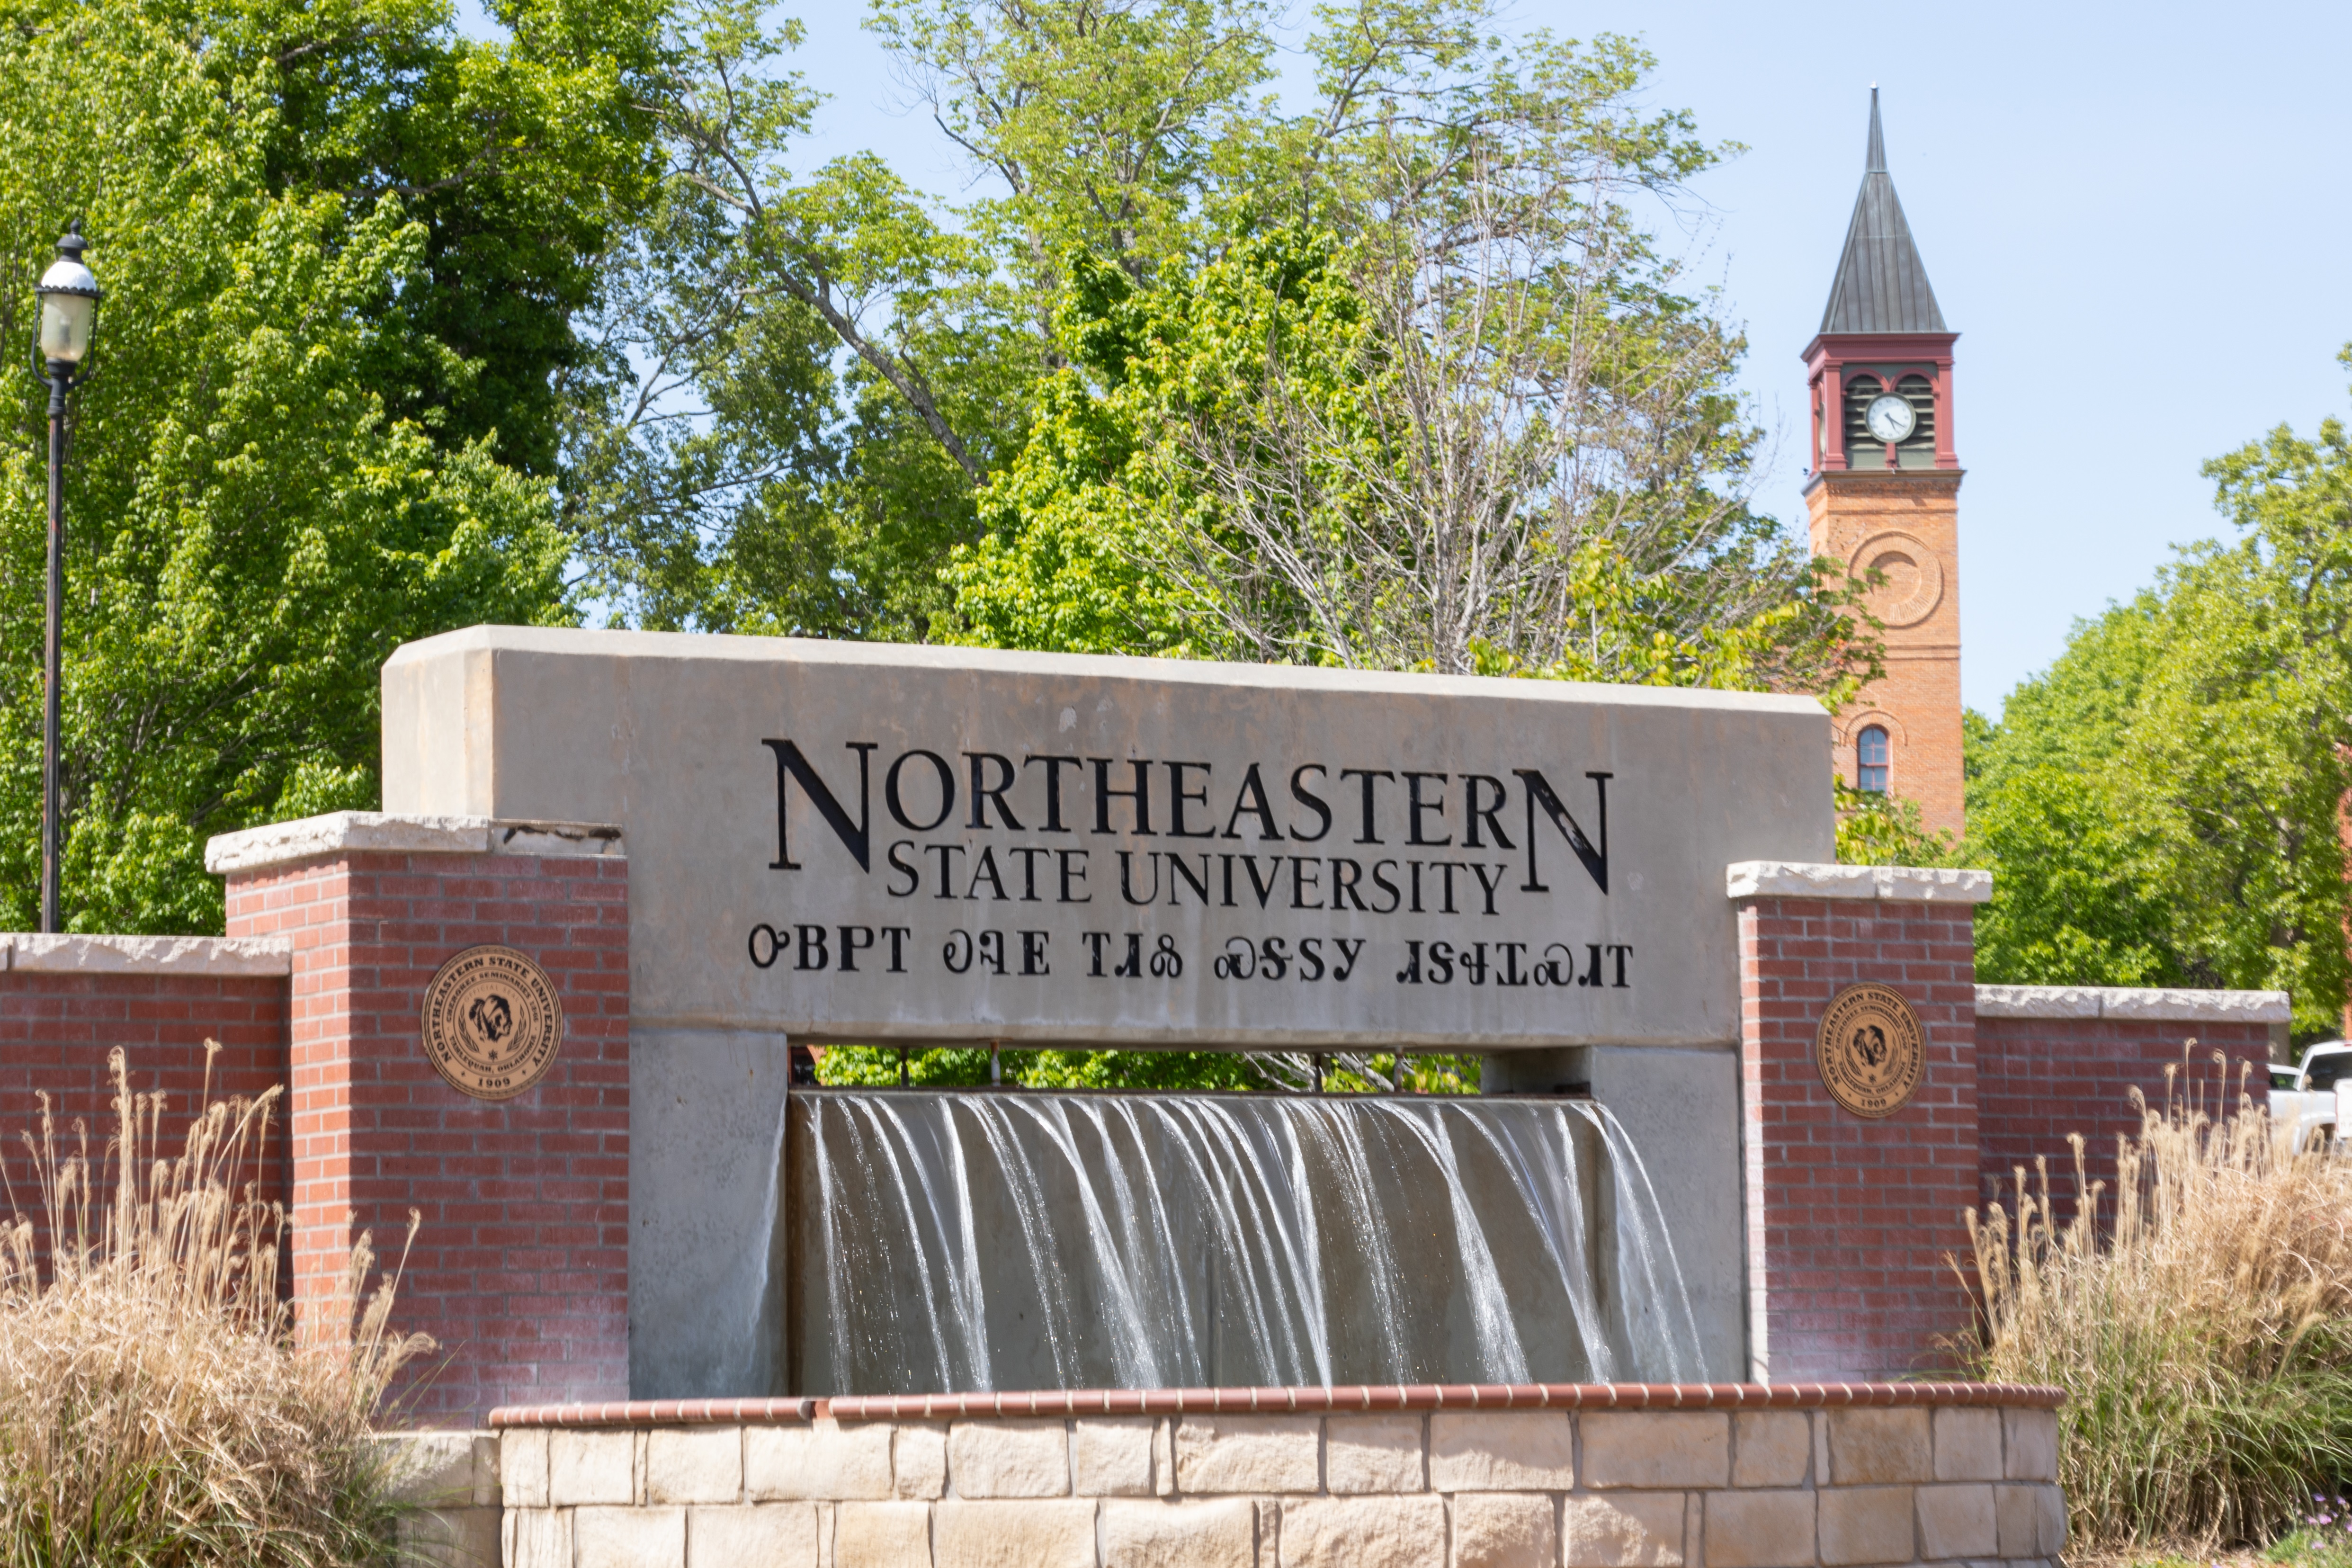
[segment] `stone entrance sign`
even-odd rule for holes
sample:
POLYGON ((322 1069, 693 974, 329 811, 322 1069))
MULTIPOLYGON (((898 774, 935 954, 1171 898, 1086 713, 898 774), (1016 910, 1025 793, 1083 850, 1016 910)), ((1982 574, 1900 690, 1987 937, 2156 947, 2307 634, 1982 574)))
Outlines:
POLYGON ((386 811, 619 825, 629 846, 634 1027, 770 1030, 813 1040, 1508 1046, 1727 1043, 1738 1037, 1738 956, 1722 869, 1731 861, 1830 859, 1829 718, 1806 698, 807 641, 486 627, 404 647, 383 670, 386 811))

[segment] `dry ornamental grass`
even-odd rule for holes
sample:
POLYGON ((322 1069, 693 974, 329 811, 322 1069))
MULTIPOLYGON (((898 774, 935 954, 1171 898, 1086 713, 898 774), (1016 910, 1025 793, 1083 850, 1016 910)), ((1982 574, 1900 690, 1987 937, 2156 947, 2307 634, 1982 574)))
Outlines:
POLYGON ((2168 1069, 2167 1105, 2144 1110, 2140 1133, 2118 1139, 2116 1191, 2085 1182, 2084 1141, 2074 1139, 2078 1190, 2090 1195, 2073 1219, 2053 1223, 2045 1163, 2034 1182, 2017 1171, 2013 1213, 1998 1205, 1969 1219, 1984 1342, 1969 1348, 1979 1376, 2063 1386, 2062 1470, 2077 1542, 2095 1552, 2159 1542, 2194 1552, 2276 1540, 2305 1522, 2315 1494, 2333 1494, 2352 1472, 2352 1161, 2336 1152, 2290 1153, 2267 1120, 2225 1076, 2190 1091, 2184 1069, 2168 1069), (2221 1101, 2235 1098, 2235 1115, 2219 1115, 2221 1101))
POLYGON ((38 1171, 38 1216, 18 1214, 0 1235, 0 1522, 6 1566, 264 1564, 297 1568, 385 1561, 386 1518, 370 1424, 393 1376, 428 1343, 386 1331, 397 1272, 365 1294, 374 1261, 365 1235, 351 1249, 344 1285, 357 1313, 329 1342, 299 1342, 278 1279, 287 1215, 261 1186, 278 1089, 254 1100, 211 1100, 209 1041, 205 1103, 176 1154, 163 1150, 163 1096, 133 1093, 121 1051, 112 1052, 114 1133, 96 1157, 79 1121, 62 1142, 46 1094, 41 1096, 40 1136, 24 1135, 38 1171))

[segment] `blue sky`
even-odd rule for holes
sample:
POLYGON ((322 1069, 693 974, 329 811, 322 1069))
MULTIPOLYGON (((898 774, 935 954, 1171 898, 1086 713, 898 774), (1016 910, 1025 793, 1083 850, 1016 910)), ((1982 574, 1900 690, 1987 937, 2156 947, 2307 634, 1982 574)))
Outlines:
MULTIPOLYGON (((1881 86, 1890 167, 1948 323, 1958 332, 1955 436, 1967 475, 1961 497, 1964 697, 1985 710, 2062 649, 2071 623, 2148 584, 2175 544, 2226 531, 2198 464, 2285 421, 2306 432, 2347 409, 2348 373, 2333 357, 2352 336, 2352 211, 2338 177, 2352 116, 2341 73, 2352 52, 2352 6, 2241 1, 2231 5, 1972 3, 1723 5, 1533 0, 1512 8, 1509 23, 1580 37, 1606 30, 1639 35, 1659 59, 1650 100, 1696 111, 1703 133, 1750 150, 1697 183, 1714 220, 1687 244, 1695 278, 1721 287, 1727 310, 1751 335, 1745 384, 1761 419, 1782 437, 1760 493, 1765 510, 1801 526, 1804 389, 1799 354, 1817 325, 1863 165, 1869 85, 1881 86)), ((883 152, 910 181, 942 196, 966 195, 971 174, 906 99, 852 0, 799 12, 809 34, 797 66, 829 94, 807 163, 863 146, 883 152)))

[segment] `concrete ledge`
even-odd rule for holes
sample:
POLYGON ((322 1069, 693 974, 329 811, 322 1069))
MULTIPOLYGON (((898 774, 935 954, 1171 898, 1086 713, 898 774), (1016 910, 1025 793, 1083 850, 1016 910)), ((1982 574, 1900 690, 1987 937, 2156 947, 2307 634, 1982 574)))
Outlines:
POLYGON ((1771 861, 1737 862, 1727 868, 1727 894, 1733 900, 1764 897, 1787 897, 1853 900, 1927 901, 1982 904, 1992 897, 1992 873, 1979 869, 1857 866, 1771 861))
POLYGON ((51 935, 11 933, 0 937, 6 967, 16 973, 167 974, 205 977, 285 977, 291 973, 292 946, 288 939, 106 935, 51 935))
POLYGON ((2290 994, 2285 992, 2045 986, 1979 985, 1976 989, 1976 1013, 1981 1018, 2108 1019, 2161 1022, 2221 1022, 2274 1025, 2292 1021, 2290 994))
POLYGON ((547 857, 618 855, 623 852, 621 829, 606 825, 499 820, 487 817, 410 816, 364 812, 340 812, 217 836, 207 841, 205 868, 216 875, 268 869, 311 858, 359 852, 409 853, 500 853, 547 857))

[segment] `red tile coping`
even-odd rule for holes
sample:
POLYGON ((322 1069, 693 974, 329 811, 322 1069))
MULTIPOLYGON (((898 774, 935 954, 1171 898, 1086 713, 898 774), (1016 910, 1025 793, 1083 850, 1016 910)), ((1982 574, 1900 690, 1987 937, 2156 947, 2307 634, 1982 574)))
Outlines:
POLYGON ((490 1411, 488 1424, 494 1428, 779 1424, 832 1417, 842 1420, 1045 1417, 1102 1415, 1496 1409, 1663 1410, 1912 1406, 1989 1406, 2053 1409, 2064 1401, 2063 1390, 2049 1386, 1981 1383, 1880 1383, 1496 1384, 1045 1391, 814 1398, 714 1399, 504 1406, 490 1411))

